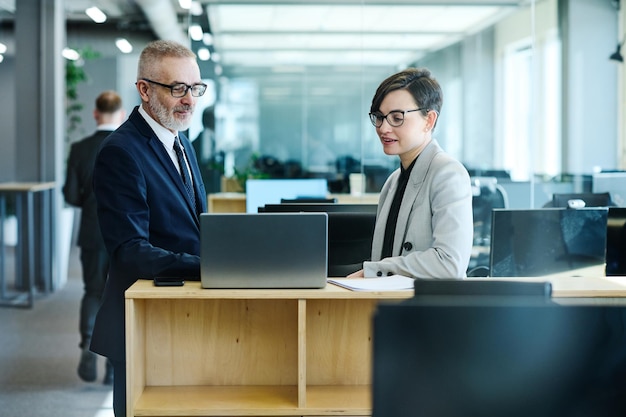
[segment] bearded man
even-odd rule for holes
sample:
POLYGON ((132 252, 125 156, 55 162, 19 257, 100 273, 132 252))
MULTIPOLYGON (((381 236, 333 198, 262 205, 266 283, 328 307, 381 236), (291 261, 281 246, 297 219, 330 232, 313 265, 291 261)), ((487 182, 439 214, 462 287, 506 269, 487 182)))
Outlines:
POLYGON ((151 279, 157 276, 179 276, 189 280, 200 279, 200 246, 199 213, 206 211, 206 195, 193 147, 188 139, 180 132, 188 128, 198 98, 206 91, 194 53, 186 47, 174 42, 161 40, 147 44, 139 58, 136 87, 141 99, 141 105, 135 108, 128 119, 105 140, 96 159, 93 183, 97 204, 98 219, 105 245, 110 256, 110 268, 101 306, 96 318, 90 349, 110 359, 114 369, 113 409, 117 417, 126 416, 126 383, 124 293, 137 279, 151 279))

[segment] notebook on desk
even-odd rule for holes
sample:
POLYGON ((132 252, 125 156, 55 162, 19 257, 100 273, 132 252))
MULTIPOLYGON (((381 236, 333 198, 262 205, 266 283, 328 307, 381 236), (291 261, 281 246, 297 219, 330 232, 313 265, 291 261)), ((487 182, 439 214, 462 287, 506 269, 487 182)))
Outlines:
POLYGON ((201 283, 203 288, 321 288, 326 286, 328 225, 328 217, 326 213, 205 213, 200 215, 201 239, 201 283))

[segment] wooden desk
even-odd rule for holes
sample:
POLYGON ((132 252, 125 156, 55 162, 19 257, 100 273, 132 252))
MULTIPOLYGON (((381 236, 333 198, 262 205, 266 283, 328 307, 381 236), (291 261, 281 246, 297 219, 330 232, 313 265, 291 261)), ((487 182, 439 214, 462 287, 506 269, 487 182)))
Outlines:
MULTIPOLYGON (((126 292, 127 416, 248 416, 371 415, 371 357, 372 339, 371 316, 379 301, 395 302, 412 296, 412 291, 374 292, 353 292, 330 284, 323 290, 202 290, 198 282, 188 282, 182 287, 154 287, 151 281, 141 279, 126 292)), ((553 296, 557 302, 574 301, 588 296, 597 300, 626 297, 626 277, 595 278, 549 277, 553 287, 553 296)), ((501 278, 525 281, 546 281, 541 278, 501 278)))
MULTIPOLYGON (((246 213, 246 198, 245 193, 231 192, 225 192, 223 193, 213 193, 208 195, 208 212, 223 213, 246 213)), ((343 204, 378 204, 379 197, 379 193, 366 193, 361 195, 341 194, 330 194, 328 198, 336 198, 338 203, 343 204)))
POLYGON ((202 290, 198 282, 187 282, 184 287, 155 288, 151 281, 141 280, 134 284, 126 293, 127 416, 188 416, 279 415, 283 416, 326 415, 371 415, 371 316, 379 300, 397 301, 412 296, 412 291, 376 292, 354 292, 331 285, 319 290, 202 290))
POLYGON ((53 214, 51 196, 55 186, 55 182, 8 182, 0 184, 0 306, 13 306, 30 308, 33 306, 36 283, 35 274, 41 275, 41 286, 43 291, 48 293, 51 289, 52 275, 52 218, 53 214), (4 222, 6 215, 6 199, 7 195, 14 195, 16 202, 16 213, 18 221, 18 241, 16 250, 15 271, 15 285, 18 295, 8 296, 5 274, 5 261, 4 222), (38 212, 38 216, 35 215, 35 194, 41 194, 41 208, 38 212), (39 226, 39 231, 35 240, 35 226, 39 226))

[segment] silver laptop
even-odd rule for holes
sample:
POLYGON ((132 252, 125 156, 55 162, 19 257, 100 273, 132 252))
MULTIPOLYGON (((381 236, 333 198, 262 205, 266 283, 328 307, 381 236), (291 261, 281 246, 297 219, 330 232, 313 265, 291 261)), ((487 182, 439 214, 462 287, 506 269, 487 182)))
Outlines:
POLYGON ((322 288, 326 286, 328 224, 328 217, 326 213, 239 213, 235 214, 205 213, 200 215, 201 239, 201 283, 203 288, 322 288))

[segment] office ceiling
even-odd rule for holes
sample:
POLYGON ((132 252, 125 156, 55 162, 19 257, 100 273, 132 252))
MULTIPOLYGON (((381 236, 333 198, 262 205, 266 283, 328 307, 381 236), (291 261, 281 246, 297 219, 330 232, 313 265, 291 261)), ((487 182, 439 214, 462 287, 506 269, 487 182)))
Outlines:
MULTIPOLYGON (((314 1, 278 0, 196 0, 192 9, 203 15, 197 17, 181 7, 178 0, 64 0, 68 24, 94 24, 85 14, 85 9, 96 5, 108 15, 107 25, 115 25, 122 29, 131 27, 153 31, 156 37, 186 41, 189 23, 198 22, 213 35, 213 46, 221 65, 238 68, 251 67, 273 69, 317 66, 332 67, 403 66, 415 61, 425 54, 445 47, 496 22, 529 0, 318 0, 314 1)), ((16 0, 0 0, 1 20, 14 13, 16 0)))

